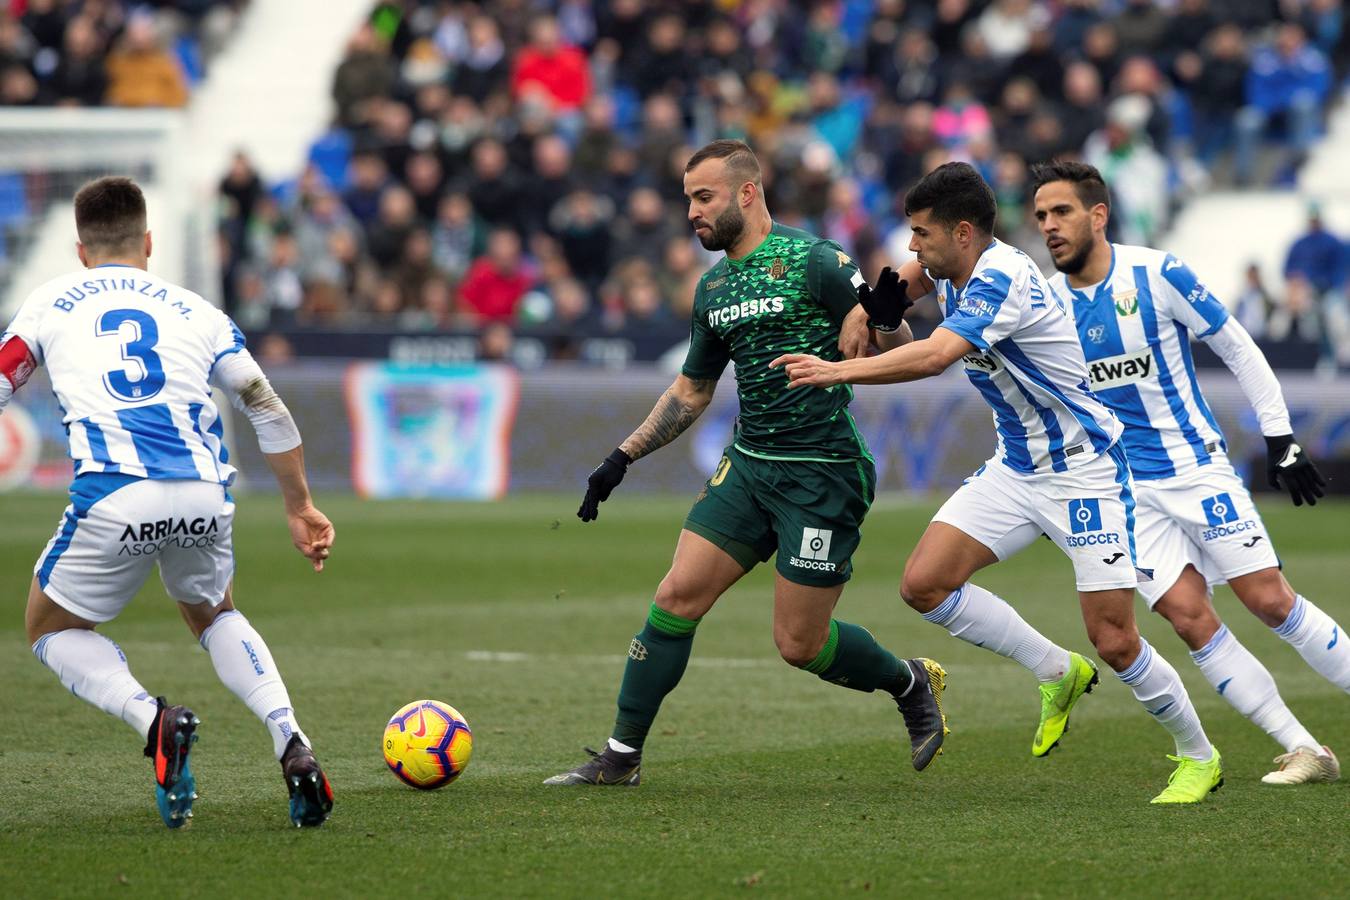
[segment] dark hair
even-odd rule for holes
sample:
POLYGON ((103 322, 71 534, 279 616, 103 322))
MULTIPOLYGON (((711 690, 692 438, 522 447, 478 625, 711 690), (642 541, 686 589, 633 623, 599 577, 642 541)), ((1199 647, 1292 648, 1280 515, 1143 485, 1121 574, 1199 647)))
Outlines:
POLYGON ((1031 170, 1031 192, 1032 196, 1044 185, 1057 181, 1065 181, 1073 185, 1076 195, 1085 208, 1089 209, 1098 204, 1102 204, 1110 208, 1110 192, 1098 169, 1085 163, 1064 160, 1035 164, 1031 170))
POLYGON ((140 187, 128 176, 106 176, 87 183, 76 194, 74 202, 77 233, 80 241, 86 248, 102 252, 134 252, 147 230, 147 219, 145 199, 140 187))
POLYGON ((709 159, 724 159, 727 173, 737 188, 748 181, 759 187, 761 183, 761 170, 759 162, 752 149, 744 141, 729 139, 720 139, 707 144, 692 155, 686 165, 685 172, 692 171, 696 166, 709 159))
POLYGON ((973 166, 963 162, 950 162, 940 166, 922 178, 905 196, 905 211, 908 216, 923 210, 930 210, 933 220, 952 227, 965 220, 985 234, 993 234, 997 206, 993 191, 973 166))

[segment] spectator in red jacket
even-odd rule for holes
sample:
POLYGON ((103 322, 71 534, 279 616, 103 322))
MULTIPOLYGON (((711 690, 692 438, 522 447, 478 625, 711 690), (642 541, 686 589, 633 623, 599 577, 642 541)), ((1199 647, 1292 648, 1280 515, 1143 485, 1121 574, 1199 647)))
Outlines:
POLYGON ((537 93, 545 95, 556 113, 575 113, 589 97, 591 85, 587 58, 581 49, 563 44, 557 21, 549 16, 541 16, 532 23, 530 31, 530 42, 520 50, 516 58, 511 80, 512 95, 518 101, 537 93))
POLYGON ((482 324, 493 322, 509 322, 514 319, 518 303, 534 282, 533 274, 523 260, 520 239, 516 232, 508 228, 493 229, 489 236, 486 254, 472 263, 460 288, 461 305, 464 312, 482 324))

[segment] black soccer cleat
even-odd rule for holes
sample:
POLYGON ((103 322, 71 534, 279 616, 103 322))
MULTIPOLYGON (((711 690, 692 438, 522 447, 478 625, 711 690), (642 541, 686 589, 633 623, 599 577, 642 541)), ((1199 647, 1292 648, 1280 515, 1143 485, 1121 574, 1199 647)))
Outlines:
POLYGON ((192 746, 197 740, 196 728, 201 724, 199 718, 186 706, 169 706, 164 697, 156 697, 158 712, 149 730, 144 754, 154 761, 157 807, 166 826, 175 830, 183 826, 193 817, 192 806, 198 795, 195 788, 195 779, 190 769, 189 756, 192 746))
POLYGON ((949 732, 941 701, 945 685, 946 672, 937 662, 923 657, 904 661, 913 675, 914 682, 906 694, 895 698, 911 740, 911 761, 916 770, 923 771, 940 752, 946 736, 949 732))
POLYGON ((621 753, 607 747, 599 753, 588 747, 583 749, 592 757, 574 770, 548 778, 543 783, 547 785, 573 785, 638 786, 640 782, 640 753, 621 753))
POLYGON ((316 827, 322 825, 330 815, 334 801, 331 786, 312 751, 296 734, 291 737, 280 761, 289 795, 289 813, 291 820, 296 827, 316 827))

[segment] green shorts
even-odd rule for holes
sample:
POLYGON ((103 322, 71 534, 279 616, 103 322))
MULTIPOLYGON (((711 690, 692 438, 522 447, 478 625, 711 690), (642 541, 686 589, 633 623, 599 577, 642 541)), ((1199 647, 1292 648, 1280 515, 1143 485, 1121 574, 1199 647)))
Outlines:
POLYGON ((860 542, 860 527, 875 494, 875 467, 869 459, 829 462, 770 460, 752 456, 730 446, 692 508, 683 527, 722 547, 748 570, 777 552, 777 571, 791 582, 813 586, 834 586, 846 582, 852 574, 851 557, 860 542))

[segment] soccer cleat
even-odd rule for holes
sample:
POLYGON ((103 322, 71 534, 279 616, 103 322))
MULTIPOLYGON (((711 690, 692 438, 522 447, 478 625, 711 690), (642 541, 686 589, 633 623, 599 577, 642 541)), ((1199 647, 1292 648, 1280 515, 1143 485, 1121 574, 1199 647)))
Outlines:
POLYGON ((937 662, 926 658, 916 658, 905 661, 914 676, 913 684, 905 695, 896 697, 897 705, 904 719, 911 741, 911 760, 914 768, 919 771, 925 769, 936 756, 941 754, 945 736, 950 733, 942 703, 946 672, 937 662))
POLYGON ((1339 761, 1329 747, 1323 746, 1320 751, 1310 747, 1301 747, 1291 752, 1276 757, 1273 761, 1279 765, 1279 769, 1263 776, 1261 780, 1264 784, 1283 785, 1322 782, 1330 783, 1339 779, 1340 775, 1339 761))
POLYGON ((296 734, 291 736, 280 761, 289 795, 289 816, 295 827, 316 827, 322 825, 330 815, 333 805, 333 793, 328 780, 312 751, 296 734))
POLYGON ((1080 654, 1071 652, 1068 671, 1059 681, 1039 686, 1041 698, 1041 712, 1040 721, 1033 739, 1032 756, 1044 757, 1056 746, 1063 735, 1068 729, 1070 712, 1081 697, 1090 692, 1099 681, 1097 669, 1092 663, 1080 654))
POLYGON ((158 711, 148 734, 145 755, 154 761, 157 807, 166 826, 174 829, 182 827, 193 816, 192 805, 198 796, 189 762, 191 748, 198 738, 196 730, 201 721, 185 706, 168 706, 164 698, 159 696, 156 700, 158 711))
POLYGON ((636 786, 640 785, 640 753, 621 753, 607 747, 599 753, 588 747, 584 748, 591 758, 575 769, 546 779, 543 783, 547 785, 573 785, 636 786))
POLYGON ((1150 801, 1154 804, 1187 804, 1200 802, 1210 793, 1218 790, 1224 783, 1220 755, 1217 748, 1213 748, 1211 759, 1207 761, 1198 761, 1190 758, 1168 755, 1169 759, 1177 762, 1178 766, 1169 777, 1167 788, 1150 801))

